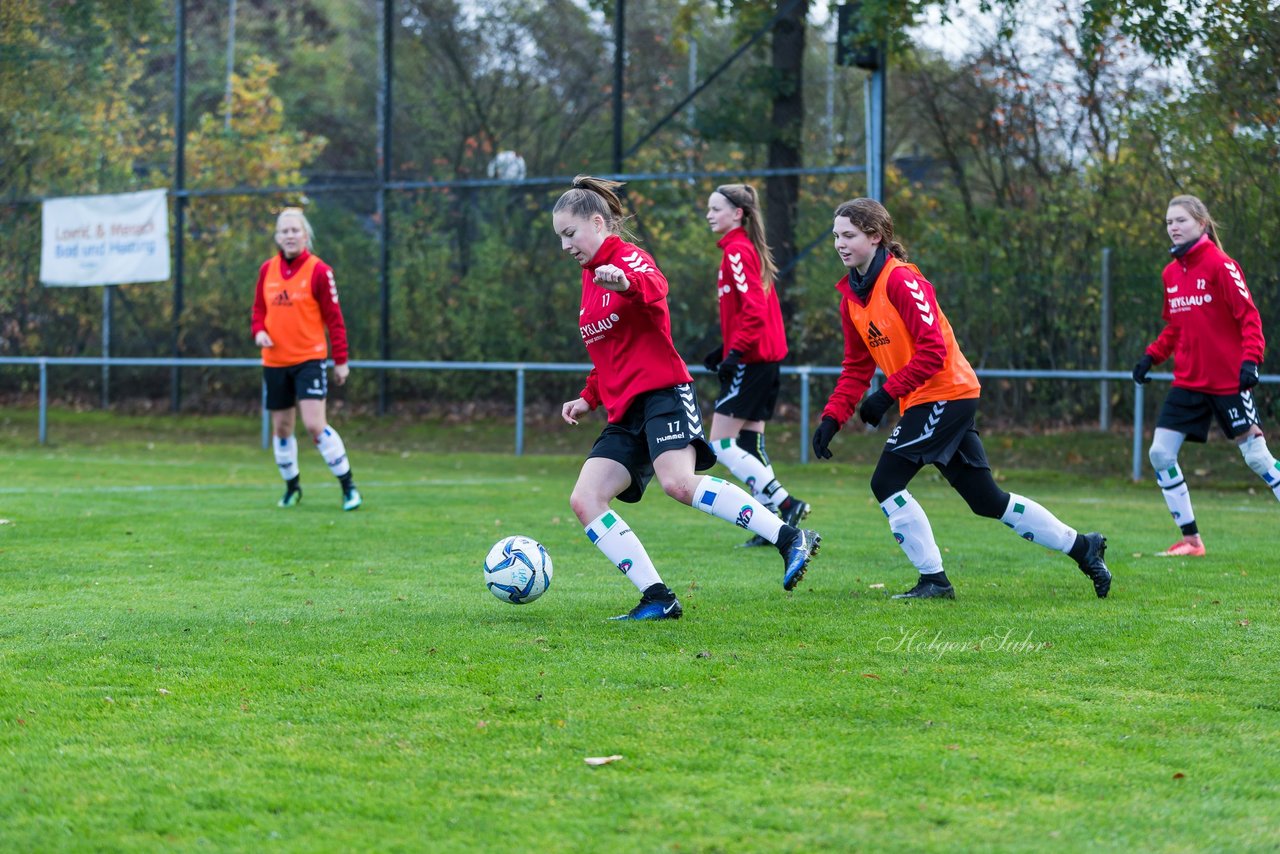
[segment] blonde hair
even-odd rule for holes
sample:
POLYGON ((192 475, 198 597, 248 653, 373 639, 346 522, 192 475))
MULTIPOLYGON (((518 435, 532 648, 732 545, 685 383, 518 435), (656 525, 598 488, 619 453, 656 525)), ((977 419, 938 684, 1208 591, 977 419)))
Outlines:
POLYGON ((743 227, 751 241, 760 259, 762 284, 766 294, 772 286, 777 274, 777 267, 767 240, 765 226, 761 216, 758 194, 753 186, 746 184, 725 184, 717 187, 715 191, 725 197, 731 205, 743 211, 743 227))
POLYGON ((837 207, 833 217, 847 217, 857 229, 870 236, 878 235, 881 239, 881 244, 891 254, 900 261, 908 261, 908 255, 904 246, 894 239, 894 228, 892 219, 886 208, 877 201, 869 198, 858 198, 846 202, 837 207))
POLYGON ((1174 196, 1168 203, 1168 207, 1179 206, 1185 209, 1198 224, 1203 228, 1204 232, 1219 249, 1224 249, 1218 234, 1218 225, 1209 213, 1207 207, 1198 197, 1186 194, 1174 196))
POLYGON ((617 190, 624 185, 620 182, 579 174, 573 180, 571 189, 562 194, 553 207, 553 214, 568 211, 571 215, 587 219, 597 214, 601 216, 609 233, 621 236, 629 240, 634 239, 625 225, 630 216, 626 214, 617 190))
POLYGON ((302 208, 296 207, 286 207, 280 211, 277 217, 276 230, 278 234, 281 220, 287 216, 291 216, 299 218, 302 224, 306 237, 306 247, 309 251, 313 245, 314 231, 302 208))

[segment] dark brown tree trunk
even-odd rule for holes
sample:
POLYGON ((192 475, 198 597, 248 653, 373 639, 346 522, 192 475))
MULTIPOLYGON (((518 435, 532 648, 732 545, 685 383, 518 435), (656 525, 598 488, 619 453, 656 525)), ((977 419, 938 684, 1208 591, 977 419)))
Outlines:
MULTIPOLYGON (((801 0, 777 24, 772 35, 772 62, 775 86, 772 108, 772 133, 768 153, 768 168, 799 168, 802 164, 802 131, 804 116, 803 89, 803 66, 805 23, 809 2, 801 0)), ((796 221, 800 182, 798 175, 768 177, 766 184, 766 224, 769 241, 779 270, 787 270, 796 253, 796 221)), ((795 279, 792 272, 779 277, 780 297, 784 314, 790 316, 792 307, 787 286, 795 279)), ((779 9, 789 4, 789 0, 778 0, 779 9)))

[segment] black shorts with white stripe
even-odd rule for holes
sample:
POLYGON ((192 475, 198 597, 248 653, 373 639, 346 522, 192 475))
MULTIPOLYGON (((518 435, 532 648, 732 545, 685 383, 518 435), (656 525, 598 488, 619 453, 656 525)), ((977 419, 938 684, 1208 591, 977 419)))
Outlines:
POLYGON ((1215 420, 1225 436, 1230 439, 1234 439, 1246 433, 1255 425, 1261 427, 1261 421, 1251 389, 1225 395, 1216 395, 1174 387, 1167 396, 1158 418, 1157 426, 1185 434, 1188 440, 1202 443, 1207 441, 1211 422, 1215 420))
POLYGON ((956 456, 970 468, 990 469, 989 464, 975 425, 978 398, 930 402, 910 407, 902 415, 897 425, 885 444, 885 450, 922 464, 949 464, 956 456))
POLYGON ((717 464, 715 454, 705 439, 697 396, 691 383, 647 392, 634 398, 619 423, 608 424, 596 441, 588 457, 611 459, 623 465, 631 476, 632 484, 617 497, 624 502, 633 503, 640 500, 648 483, 654 475, 653 460, 666 451, 677 450, 692 445, 696 450, 695 471, 705 471, 717 464))

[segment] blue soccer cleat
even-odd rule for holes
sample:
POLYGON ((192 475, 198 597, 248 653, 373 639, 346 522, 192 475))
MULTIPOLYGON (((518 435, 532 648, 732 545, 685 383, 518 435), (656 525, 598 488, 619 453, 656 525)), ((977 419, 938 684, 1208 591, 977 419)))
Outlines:
POLYGON ((675 595, 665 584, 656 583, 645 590, 639 604, 625 614, 610 618, 612 620, 673 620, 681 618, 683 609, 675 595))
POLYGON ((818 553, 821 540, 821 536, 815 531, 806 529, 796 529, 796 535, 788 547, 780 550, 784 559, 783 588, 788 591, 792 590, 799 584, 806 572, 811 559, 818 553))

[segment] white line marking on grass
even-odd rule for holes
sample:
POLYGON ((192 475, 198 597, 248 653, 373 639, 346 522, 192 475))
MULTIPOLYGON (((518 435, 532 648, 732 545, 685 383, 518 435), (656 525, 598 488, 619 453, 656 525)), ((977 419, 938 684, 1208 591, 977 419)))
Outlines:
MULTIPOLYGON (((47 486, 35 487, 0 487, 0 495, 69 494, 103 494, 126 493, 179 492, 234 489, 258 488, 261 484, 229 483, 207 484, 150 485, 83 487, 47 486)), ((499 478, 451 479, 437 479, 410 481, 361 481, 360 488, 408 488, 498 485, 527 482, 528 478, 521 476, 499 478)), ((322 482, 317 484, 308 484, 307 489, 319 488, 326 489, 337 488, 339 484, 322 482)))

